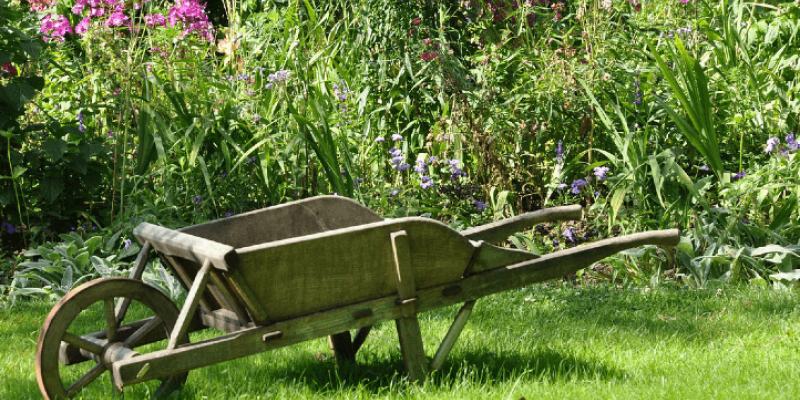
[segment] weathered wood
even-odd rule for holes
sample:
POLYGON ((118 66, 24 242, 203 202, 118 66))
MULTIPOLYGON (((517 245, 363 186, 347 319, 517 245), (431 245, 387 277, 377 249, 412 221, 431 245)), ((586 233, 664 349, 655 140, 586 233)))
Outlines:
POLYGON ((413 273, 417 287, 431 287, 460 278, 473 250, 472 244, 447 226, 429 219, 412 217, 380 222, 237 249, 240 261, 238 270, 244 278, 235 285, 248 284, 258 303, 262 304, 273 321, 286 319, 322 310, 386 296, 397 291, 393 272, 394 268, 391 244, 387 239, 392 232, 405 230, 408 234, 413 273))
POLYGON ((246 324, 250 320, 245 310, 241 308, 235 296, 229 288, 228 283, 223 280, 220 276, 221 271, 214 270, 209 271, 210 277, 210 281, 208 287, 212 291, 214 296, 223 308, 223 309, 231 311, 242 324, 246 324))
POLYGON ((495 243, 503 241, 513 234, 532 227, 540 223, 559 220, 577 220, 582 218, 582 208, 578 205, 570 205, 544 209, 495 222, 464 230, 460 233, 469 240, 483 240, 489 243, 495 243))
POLYGON ((232 289, 242 301, 245 306, 247 311, 250 315, 252 321, 259 325, 266 325, 270 320, 270 318, 259 299, 253 292, 238 268, 228 272, 227 276, 231 284, 232 289))
MULTIPOLYGON (((189 291, 194 281, 194 276, 190 275, 190 272, 177 260, 171 256, 161 254, 161 259, 164 265, 171 270, 174 274, 178 276, 179 280, 187 291, 189 291)), ((203 297, 199 301, 200 308, 206 312, 210 312, 217 307, 212 307, 212 303, 203 297)))
MULTIPOLYGON (((113 364, 114 377, 125 384, 141 382, 230 360, 336 333, 373 325, 377 323, 403 317, 395 295, 349 305, 275 323, 265 327, 248 328, 232 334, 181 346, 172 351, 166 350, 143 355, 113 364), (352 319, 352 313, 365 308, 373 309, 373 316, 361 319, 352 319), (281 337, 265 343, 262 339, 263 335, 278 331, 282 332, 281 337), (140 376, 136 376, 146 363, 153 367, 140 376)), ((447 297, 441 295, 444 289, 455 285, 451 282, 429 288, 417 289, 416 311, 422 312, 472 300, 494 293, 527 286, 534 283, 559 277, 586 267, 618 251, 646 244, 673 246, 679 242, 679 233, 676 229, 636 234, 612 239, 603 240, 514 265, 487 271, 459 280, 462 291, 447 297), (607 244, 615 248, 614 252, 597 251, 597 247, 602 247, 607 244)))
POLYGON ((367 326, 365 327, 359 328, 356 332, 355 336, 354 336, 352 344, 354 352, 357 353, 358 351, 366 340, 373 326, 367 326))
POLYGON ((179 343, 181 338, 186 336, 195 313, 195 311, 204 291, 209 278, 209 274, 212 264, 210 260, 205 261, 195 277, 195 280, 189 292, 170 336, 169 343, 166 349, 174 349, 179 343))
POLYGON ((134 230, 134 236, 142 243, 149 241, 154 248, 165 255, 180 257, 201 264, 208 259, 215 268, 226 271, 236 266, 238 261, 233 247, 178 231, 147 223, 141 223, 134 230))
POLYGON ((236 332, 245 328, 255 326, 253 323, 247 322, 243 322, 231 311, 223 309, 219 309, 209 313, 202 311, 200 313, 200 319, 205 326, 229 333, 236 332))
POLYGON ((424 382, 428 372, 419 323, 416 314, 416 289, 412 266, 409 235, 404 231, 397 231, 390 234, 394 259, 398 298, 402 316, 395 320, 404 363, 409 379, 416 382, 424 382))
MULTIPOLYGON (((70 348, 77 349, 84 347, 86 352, 93 356, 98 349, 86 342, 97 344, 108 343, 108 340, 84 336, 77 337, 68 333, 72 323, 81 312, 97 302, 103 303, 106 310, 111 309, 111 319, 116 323, 113 317, 113 301, 110 307, 106 306, 108 300, 112 300, 116 297, 130 297, 146 306, 165 321, 164 327, 171 328, 179 312, 172 302, 156 289, 139 281, 127 278, 103 278, 88 282, 69 292, 52 310, 46 319, 37 344, 36 361, 37 380, 43 396, 48 399, 66 398, 76 393, 96 379, 106 369, 102 363, 98 364, 86 374, 71 384, 62 381, 59 368, 59 359, 62 353, 62 340, 71 341, 70 348)), ((118 340, 124 329, 117 329, 118 340)), ((181 343, 189 341, 187 336, 181 343)))
POLYGON ((181 229, 182 232, 201 237, 234 247, 240 248, 332 230, 383 221, 383 219, 372 211, 353 200, 338 196, 321 196, 279 205, 181 229))
POLYGON ((485 242, 474 242, 475 245, 479 246, 477 250, 478 254, 471 268, 465 271, 465 276, 475 273, 506 266, 538 258, 537 255, 522 250, 498 247, 485 242))
POLYGON ((465 303, 459 311, 455 319, 442 342, 439 348, 435 354, 430 364, 430 370, 433 371, 438 370, 443 364, 453 347, 457 341, 459 336, 467 322, 475 304, 476 300, 472 300, 465 303))
POLYGON ((353 348, 353 344, 351 339, 351 335, 349 331, 346 331, 328 336, 329 340, 329 344, 337 363, 341 365, 347 363, 351 363, 355 362, 355 357, 356 353, 353 348))

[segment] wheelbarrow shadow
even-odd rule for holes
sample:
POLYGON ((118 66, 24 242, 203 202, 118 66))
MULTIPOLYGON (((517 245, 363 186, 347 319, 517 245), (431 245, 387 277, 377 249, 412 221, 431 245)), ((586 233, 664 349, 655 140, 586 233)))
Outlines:
MULTIPOLYGON (((505 382, 514 382, 523 377, 537 381, 610 380, 624 379, 626 375, 624 371, 595 360, 583 358, 543 347, 529 352, 505 351, 498 353, 487 351, 454 351, 439 371, 434 372, 425 384, 445 388, 464 381, 477 386, 501 384, 505 382)), ((260 372, 244 379, 248 381, 259 379, 265 387, 277 384, 287 384, 308 391, 323 394, 347 393, 354 389, 376 395, 389 392, 402 393, 415 387, 407 381, 402 359, 399 353, 386 356, 366 353, 359 355, 357 363, 337 365, 332 358, 308 357, 294 357, 283 365, 270 367, 268 373, 260 372), (265 375, 269 377, 272 382, 264 381, 265 375)), ((192 389, 192 376, 179 397, 185 399, 204 398, 203 393, 195 393, 192 389)), ((233 383, 218 375, 212 375, 208 386, 223 387, 233 383)), ((253 387, 258 394, 258 387, 253 387)))

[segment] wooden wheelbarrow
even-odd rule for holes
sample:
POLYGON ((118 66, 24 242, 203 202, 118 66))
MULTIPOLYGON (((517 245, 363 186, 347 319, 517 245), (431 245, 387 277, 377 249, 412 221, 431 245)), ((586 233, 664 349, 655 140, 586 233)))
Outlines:
POLYGON ((546 221, 582 218, 581 206, 554 207, 459 232, 433 220, 415 217, 385 220, 352 200, 332 195, 307 199, 176 230, 142 222, 133 232, 143 246, 129 278, 108 278, 93 280, 68 293, 49 313, 39 337, 36 358, 36 377, 45 399, 72 397, 106 371, 110 371, 115 388, 156 379, 163 381, 160 391, 170 391, 184 383, 190 370, 328 335, 337 360, 353 360, 373 324, 394 319, 409 380, 422 381, 430 371, 440 368, 465 325, 477 298, 569 274, 622 250, 646 244, 672 246, 679 242, 679 230, 653 231, 604 240, 539 257, 528 252, 493 246, 512 234, 546 221), (426 360, 417 313, 459 303, 464 304, 431 361, 426 360), (180 311, 170 299, 141 279, 152 249, 189 291, 180 311), (73 320, 95 303, 105 323, 105 330, 79 335, 73 320), (188 333, 207 328, 222 330, 228 334, 190 344, 188 333), (62 378, 63 366, 91 362, 89 371, 65 382, 62 378), (148 313, 149 317, 125 323, 132 302, 148 313), (155 343, 161 343, 162 350, 151 351, 155 343))

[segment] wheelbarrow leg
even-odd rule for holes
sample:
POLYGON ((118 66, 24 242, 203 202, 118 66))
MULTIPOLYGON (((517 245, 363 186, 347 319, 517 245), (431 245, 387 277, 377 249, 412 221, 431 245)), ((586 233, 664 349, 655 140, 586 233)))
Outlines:
POLYGON ((430 365, 430 370, 433 371, 438 370, 443 364, 459 337, 470 315, 475 304, 476 300, 472 300, 467 302, 463 305, 448 331, 439 348, 433 358, 430 365))
POLYGON ((329 343, 334 356, 338 364, 341 365, 355 362, 355 357, 356 351, 353 347, 353 343, 351 339, 351 335, 349 331, 346 331, 329 336, 329 343))
POLYGON ((351 335, 349 331, 336 334, 329 336, 329 343, 334 356, 338 364, 342 365, 344 363, 355 363, 355 357, 360 348, 366 340, 372 327, 373 326, 367 326, 357 330, 351 340, 351 335))
POLYGON ((425 356, 419 323, 416 313, 416 290, 412 270, 408 234, 404 231, 399 231, 391 234, 394 256, 398 289, 398 301, 401 308, 402 317, 396 320, 396 325, 405 367, 410 381, 423 383, 428 373, 428 364, 425 356))

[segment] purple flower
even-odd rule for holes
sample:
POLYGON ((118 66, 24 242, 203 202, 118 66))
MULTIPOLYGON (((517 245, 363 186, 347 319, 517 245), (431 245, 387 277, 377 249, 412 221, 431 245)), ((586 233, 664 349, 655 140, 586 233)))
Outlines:
POLYGON ((456 168, 459 164, 459 160, 455 159, 451 159, 449 162, 449 166, 452 168, 456 168))
POLYGON ((554 239, 553 242, 553 247, 559 247, 559 243, 558 239, 554 239))
POLYGON ((403 152, 395 147, 393 147, 389 150, 389 154, 394 157, 397 157, 401 155, 402 153, 403 152))
POLYGON ((221 175, 221 176, 223 179, 227 177, 227 173, 223 172, 221 175))
POLYGON ((564 151, 563 146, 563 142, 559 141, 558 144, 557 148, 555 150, 556 155, 555 160, 558 164, 562 164, 563 162, 563 155, 564 151))
POLYGON ((202 201, 202 196, 195 196, 193 199, 194 203, 199 205, 202 201))
POLYGON ((573 228, 568 228, 561 234, 565 237, 572 243, 575 243, 575 237, 574 233, 573 228))
POLYGON ((578 179, 574 181, 573 181, 571 185, 572 187, 572 193, 575 194, 580 194, 580 187, 582 187, 586 185, 586 181, 582 179, 578 179))
POLYGON ((795 137, 794 133, 790 133, 786 135, 785 140, 787 143, 789 147, 789 149, 793 151, 798 150, 799 147, 800 149, 800 144, 799 144, 795 141, 795 137))
POLYGON ((84 119, 84 118, 83 114, 79 114, 81 113, 77 114, 77 118, 79 122, 79 126, 78 128, 80 132, 85 132, 85 127, 83 123, 84 119))
POLYGON ((256 161, 256 158, 254 157, 250 158, 249 158, 247 162, 250 163, 252 163, 256 161))
POLYGON ((741 173, 734 174, 731 178, 732 181, 735 181, 741 179, 748 174, 746 173, 748 172, 739 172, 741 173))
POLYGON ((394 196, 398 195, 399 191, 398 190, 394 190, 392 191, 387 195, 391 197, 394 196))
POLYGON ((435 156, 432 156, 428 158, 427 161, 428 164, 431 164, 438 160, 439 159, 435 156))
POLYGON ((427 172, 427 167, 425 161, 421 160, 417 160, 416 163, 417 164, 414 168, 414 171, 420 174, 428 173, 427 172))
POLYGON ((488 205, 478 200, 473 200, 472 204, 477 208, 478 212, 482 212, 483 210, 488 208, 488 205))
POLYGON ((598 180, 603 180, 607 178, 607 172, 611 169, 608 167, 602 166, 600 167, 596 167, 593 169, 595 176, 597 176, 598 180))
POLYGON ((385 141, 385 138, 382 136, 380 136, 375 139, 376 144, 377 143, 380 143, 385 141))
POLYGON ((404 171, 409 168, 410 168, 410 165, 408 164, 403 163, 397 167, 398 171, 404 171))
POLYGON ((600 192, 599 191, 595 191, 594 194, 595 197, 599 197, 600 196, 600 192))
POLYGON ((225 214, 226 217, 229 217, 233 215, 233 212, 231 211, 227 212, 225 214))
POLYGON ((700 167, 701 170, 706 171, 710 171, 710 168, 708 166, 704 165, 700 167))
POLYGON ((14 226, 10 223, 5 221, 0 226, 0 230, 6 231, 8 234, 12 234, 16 232, 16 230, 14 226))
POLYGON ((131 241, 130 239, 126 239, 124 243, 124 247, 127 251, 129 249, 131 245, 131 241))
POLYGON ((421 182, 420 185, 423 189, 427 189, 429 187, 433 185, 432 179, 428 176, 424 176, 421 178, 421 182))
POLYGON ((565 183, 562 183, 558 185, 557 189, 559 189, 560 190, 565 188, 569 186, 565 183))
POLYGON ((391 137, 392 141, 402 141, 403 139, 402 135, 398 134, 393 134, 391 137))
POLYGON ((463 172, 460 168, 454 167, 452 172, 450 178, 451 181, 459 177, 467 177, 467 174, 463 172))
POLYGON ((764 151, 766 153, 770 153, 774 151, 776 144, 777 146, 780 142, 777 137, 774 137, 767 140, 767 146, 764 151))

